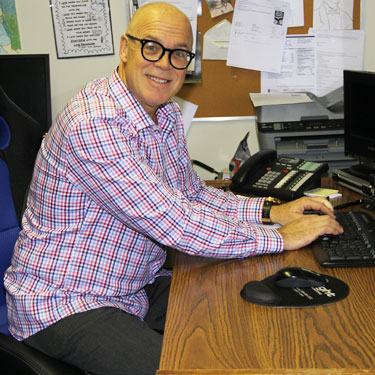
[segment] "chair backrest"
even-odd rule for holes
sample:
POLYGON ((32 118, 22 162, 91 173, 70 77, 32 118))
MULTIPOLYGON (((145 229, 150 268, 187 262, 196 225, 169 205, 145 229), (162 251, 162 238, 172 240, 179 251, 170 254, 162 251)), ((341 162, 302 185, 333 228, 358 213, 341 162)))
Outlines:
MULTIPOLYGON (((0 275, 1 279, 0 286, 0 332, 2 333, 9 334, 7 326, 6 311, 6 305, 5 292, 3 282, 3 278, 5 271, 10 265, 14 246, 20 230, 13 200, 10 184, 10 178, 8 169, 4 160, 0 159, 0 206, 1 210, 0 221, 0 275)), ((0 150, 4 150, 9 145, 10 137, 10 132, 4 119, 0 115, 0 150)))
MULTIPOLYGON (((40 144, 41 136, 35 134, 30 136, 30 127, 26 128, 25 137, 19 134, 20 129, 28 124, 35 125, 32 119, 22 123, 15 133, 16 141, 12 143, 14 134, 7 122, 10 117, 2 117, 1 106, 1 91, 0 93, 0 360, 1 366, 0 371, 15 374, 54 375, 59 374, 74 375, 83 374, 84 372, 59 360, 50 357, 18 341, 11 336, 8 330, 5 291, 3 281, 4 272, 10 265, 14 247, 20 230, 19 221, 14 202, 14 189, 12 189, 12 175, 8 169, 12 169, 19 163, 26 162, 25 155, 17 159, 15 144, 28 148, 30 143, 32 160, 28 163, 27 176, 15 181, 21 184, 22 189, 20 207, 21 213, 25 193, 31 178, 35 156, 40 144), (15 148, 8 153, 10 146, 15 148)), ((13 123, 13 131, 17 123, 13 123)), ((15 174, 23 171, 15 170, 15 174)), ((33 131, 39 129, 34 127, 33 131)), ((18 177, 13 174, 13 178, 18 177)))
POLYGON ((0 332, 9 335, 7 320, 7 313, 5 295, 5 291, 3 281, 5 271, 10 265, 12 257, 14 245, 17 239, 20 229, 15 209, 14 208, 12 196, 10 189, 8 169, 4 161, 0 159, 0 194, 1 220, 1 224, 6 227, 0 229, 0 279, 1 277, 0 286, 0 332), (9 222, 6 222, 5 218, 9 218, 9 222))
POLYGON ((32 176, 36 156, 39 149, 43 135, 43 131, 41 125, 13 102, 7 95, 0 85, 0 115, 5 120, 8 125, 10 133, 10 141, 7 147, 0 152, 0 156, 6 163, 9 171, 11 188, 15 209, 20 224, 23 211, 23 204, 26 192, 32 176))

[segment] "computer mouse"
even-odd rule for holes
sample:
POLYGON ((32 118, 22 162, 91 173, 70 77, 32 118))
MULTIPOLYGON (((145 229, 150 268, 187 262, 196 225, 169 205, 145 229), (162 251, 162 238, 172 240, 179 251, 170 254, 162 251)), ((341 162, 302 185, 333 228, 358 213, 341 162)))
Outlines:
POLYGON ((258 304, 265 305, 276 305, 280 300, 280 296, 273 290, 265 284, 259 281, 251 281, 246 283, 240 293, 241 297, 245 299, 246 301, 258 304))
POLYGON ((305 215, 324 215, 326 214, 318 210, 306 210, 302 213, 305 215))
POLYGON ((320 274, 310 270, 304 268, 296 267, 287 267, 278 271, 274 276, 274 285, 285 288, 300 288, 317 287, 322 286, 328 283, 328 279, 324 276, 320 274))

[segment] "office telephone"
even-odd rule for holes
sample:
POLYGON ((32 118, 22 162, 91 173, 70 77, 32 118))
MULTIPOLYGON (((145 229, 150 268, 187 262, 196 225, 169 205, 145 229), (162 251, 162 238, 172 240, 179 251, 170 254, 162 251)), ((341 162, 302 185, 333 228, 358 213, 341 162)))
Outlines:
POLYGON ((232 178, 230 189, 234 192, 264 196, 271 196, 279 198, 286 201, 292 200, 302 196, 305 190, 320 186, 320 181, 321 177, 328 169, 328 165, 324 163, 309 161, 293 157, 279 156, 278 158, 276 150, 261 150, 246 160, 232 178))

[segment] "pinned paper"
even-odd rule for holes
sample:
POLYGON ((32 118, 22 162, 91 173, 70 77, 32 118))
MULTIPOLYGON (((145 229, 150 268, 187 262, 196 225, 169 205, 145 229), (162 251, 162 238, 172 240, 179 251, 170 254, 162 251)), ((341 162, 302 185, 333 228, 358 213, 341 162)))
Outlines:
POLYGON ((228 13, 234 10, 230 0, 206 0, 207 5, 209 9, 210 14, 212 18, 228 13))
POLYGON ((210 60, 226 60, 228 52, 230 38, 231 28, 231 23, 225 19, 220 22, 207 31, 204 35, 203 42, 203 59, 210 60))

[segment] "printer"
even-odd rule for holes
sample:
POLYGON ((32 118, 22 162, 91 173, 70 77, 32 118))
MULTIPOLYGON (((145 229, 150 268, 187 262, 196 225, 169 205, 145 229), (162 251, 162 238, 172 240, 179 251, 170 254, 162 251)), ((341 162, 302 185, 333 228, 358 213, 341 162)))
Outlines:
POLYGON ((278 155, 291 156, 313 161, 327 163, 329 167, 329 174, 334 169, 346 168, 357 163, 357 161, 344 155, 344 125, 343 102, 343 88, 341 87, 322 97, 318 97, 311 93, 306 93, 312 102, 288 104, 263 105, 256 108, 258 137, 260 149, 275 149, 278 155))

